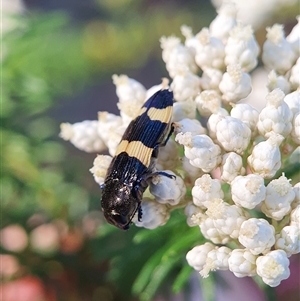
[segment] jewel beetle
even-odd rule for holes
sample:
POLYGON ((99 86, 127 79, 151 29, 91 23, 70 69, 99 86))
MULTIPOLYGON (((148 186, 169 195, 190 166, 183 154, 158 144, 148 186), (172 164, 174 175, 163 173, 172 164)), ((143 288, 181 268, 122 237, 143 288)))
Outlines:
POLYGON ((143 194, 147 187, 151 178, 157 175, 161 175, 173 178, 174 176, 161 171, 155 171, 155 163, 160 147, 165 145, 173 131, 173 126, 171 122, 173 107, 173 93, 167 89, 156 92, 148 99, 141 108, 139 114, 127 127, 117 148, 116 153, 108 169, 104 183, 101 187, 102 191, 101 205, 105 218, 111 224, 123 230, 127 230, 135 214, 138 213, 138 220, 141 221, 142 217, 141 201, 143 194))

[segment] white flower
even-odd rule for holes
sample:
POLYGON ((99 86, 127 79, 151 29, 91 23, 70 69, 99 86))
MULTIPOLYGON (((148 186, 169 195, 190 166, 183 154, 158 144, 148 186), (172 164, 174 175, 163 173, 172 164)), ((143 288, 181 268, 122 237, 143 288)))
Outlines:
POLYGON ((176 176, 176 178, 171 178, 164 175, 158 175, 152 178, 150 184, 150 193, 155 196, 157 202, 163 204, 168 204, 174 206, 178 204, 185 194, 186 188, 182 178, 177 175, 173 172, 169 170, 164 170, 160 171, 167 174, 176 176))
POLYGON ((222 98, 226 103, 233 102, 237 102, 242 99, 248 96, 252 90, 251 83, 251 78, 249 74, 242 71, 241 66, 237 64, 235 65, 229 65, 227 68, 227 72, 224 73, 221 81, 219 85, 219 90, 223 93, 222 98))
POLYGON ((298 205, 291 211, 290 218, 290 224, 295 226, 299 227, 300 223, 300 205, 298 202, 298 205))
POLYGON ((206 134, 206 130, 197 119, 193 119, 185 118, 175 123, 175 127, 174 131, 175 135, 179 133, 183 133, 189 132, 193 135, 197 135, 206 134))
POLYGON ((223 42, 215 37, 211 37, 207 28, 203 28, 196 36, 198 40, 198 44, 196 47, 196 53, 195 60, 197 64, 201 69, 208 68, 213 68, 223 70, 225 66, 224 63, 224 57, 225 55, 223 42))
POLYGON ((259 52, 259 47, 257 43, 253 34, 253 31, 250 25, 246 26, 239 24, 230 31, 230 35, 225 46, 225 65, 232 65, 239 64, 244 72, 249 72, 255 68, 257 64, 257 59, 259 52))
POLYGON ((265 254, 270 251, 275 242, 275 230, 273 226, 268 223, 265 219, 250 218, 242 223, 240 230, 238 239, 241 244, 248 249, 252 254, 257 255, 261 253, 265 254))
POLYGON ((218 69, 206 67, 206 68, 203 69, 203 73, 201 79, 201 86, 202 90, 216 90, 216 92, 219 92, 219 85, 222 79, 223 73, 218 69))
POLYGON ((191 165, 200 168, 205 172, 208 172, 212 170, 217 167, 221 160, 221 151, 219 146, 213 143, 210 137, 206 135, 199 135, 193 136, 188 132, 184 134, 181 133, 177 134, 175 139, 179 144, 184 145, 185 152, 185 156, 190 160, 191 165))
POLYGON ((222 120, 224 116, 229 116, 229 114, 226 109, 222 108, 220 108, 218 112, 212 114, 209 118, 207 122, 207 126, 209 133, 210 138, 216 141, 217 136, 216 131, 217 133, 217 126, 218 122, 222 120))
POLYGON ((159 152, 157 160, 155 165, 157 170, 170 169, 174 169, 178 163, 179 159, 178 150, 178 146, 176 142, 175 144, 175 140, 170 139, 169 140, 165 146, 159 148, 159 152))
POLYGON ((193 56, 195 56, 196 50, 196 46, 198 43, 198 42, 192 31, 192 28, 186 25, 182 25, 180 28, 182 34, 185 38, 185 46, 189 48, 190 49, 193 56))
POLYGON ((291 211, 291 204, 295 197, 295 193, 289 180, 283 175, 277 179, 273 180, 267 185, 266 196, 265 200, 262 203, 261 208, 262 212, 266 214, 269 217, 276 220, 280 220, 291 211))
POLYGON ((281 154, 279 148, 279 146, 283 139, 282 135, 274 135, 276 134, 270 136, 267 141, 263 141, 254 146, 252 153, 248 158, 248 163, 253 173, 259 174, 264 178, 270 178, 274 176, 281 166, 281 154))
POLYGON ((284 92, 284 94, 285 94, 289 93, 291 88, 290 85, 290 84, 286 77, 281 75, 277 75, 275 71, 273 70, 272 69, 268 75, 268 82, 267 86, 269 91, 271 91, 277 88, 278 88, 284 92))
POLYGON ((248 209, 253 209, 265 199, 266 193, 266 188, 264 185, 264 180, 260 175, 250 174, 246 176, 237 176, 231 183, 231 189, 232 199, 236 205, 241 206, 248 209))
POLYGON ((203 267, 205 264, 207 256, 208 253, 216 247, 211 243, 207 242, 205 244, 201 245, 195 247, 187 253, 186 258, 187 261, 189 265, 195 269, 195 270, 200 271, 204 268, 203 267))
POLYGON ((232 104, 233 107, 230 113, 231 116, 240 120, 247 124, 251 131, 251 137, 255 137, 257 133, 257 123, 259 115, 259 113, 255 108, 250 105, 246 103, 240 103, 238 104, 232 104))
POLYGON ((181 120, 185 118, 195 119, 196 117, 196 106, 195 102, 191 99, 188 100, 183 102, 175 102, 173 105, 173 112, 172 121, 176 122, 181 120))
POLYGON ((168 89, 169 89, 169 79, 167 78, 162 78, 162 80, 160 84, 156 85, 153 86, 146 91, 146 95, 145 100, 147 100, 157 92, 161 90, 168 89))
MULTIPOLYGON (((196 64, 195 65, 195 60, 193 56, 193 52, 189 48, 185 46, 180 43, 177 43, 169 48, 168 41, 169 38, 161 37, 161 47, 168 52, 166 56, 166 52, 163 52, 163 59, 166 64, 166 69, 168 70, 170 77, 174 78, 176 75, 181 74, 187 72, 192 73, 196 73, 198 68, 196 64)), ((173 37, 170 38, 173 39, 173 37)))
POLYGON ((226 43, 227 39, 228 39, 230 30, 235 27, 237 22, 236 19, 237 10, 236 5, 232 2, 223 2, 221 7, 220 7, 218 11, 218 14, 215 18, 210 24, 209 28, 210 30, 211 36, 215 37, 221 40, 225 43, 226 43))
POLYGON ((248 147, 251 137, 251 132, 248 126, 240 120, 229 116, 225 116, 219 121, 216 126, 216 133, 217 139, 221 145, 225 150, 229 152, 233 151, 239 154, 242 154, 244 150, 248 147))
POLYGON ((195 180, 199 177, 203 175, 203 171, 200 169, 190 164, 190 162, 188 158, 184 156, 182 159, 182 168, 185 174, 185 179, 190 183, 194 183, 195 180))
POLYGON ((300 145, 300 112, 298 112, 294 117, 292 121, 292 129, 291 136, 293 140, 296 144, 300 145))
POLYGON ((221 97, 219 93, 214 90, 206 90, 202 92, 195 98, 196 105, 198 110, 202 117, 203 116, 209 116, 213 113, 217 112, 221 107, 221 97))
POLYGON ((235 205, 230 205, 225 202, 221 199, 215 198, 205 204, 208 208, 204 215, 208 216, 202 220, 200 224, 200 228, 203 235, 208 239, 215 243, 220 243, 225 244, 226 238, 230 237, 234 239, 239 237, 240 228, 244 221, 248 219, 248 214, 241 208, 235 205), (213 232, 209 232, 216 230, 217 236, 215 236, 213 232), (220 242, 219 238, 223 238, 220 242))
POLYGON ((140 108, 146 99, 146 90, 144 86, 140 83, 134 79, 130 78, 126 75, 121 75, 119 76, 115 74, 112 76, 113 82, 116 86, 116 93, 119 99, 119 103, 125 102, 129 103, 131 101, 140 105, 138 105, 140 108))
POLYGON ((220 181, 217 179, 212 179, 210 175, 206 174, 199 178, 195 181, 195 185, 192 189, 193 203, 197 206, 204 208, 207 208, 211 200, 215 198, 221 199, 225 196, 222 190, 220 181))
POLYGON ((210 271, 223 270, 228 270, 228 261, 231 251, 232 250, 227 247, 224 246, 220 247, 216 247, 212 250, 208 252, 206 259, 205 264, 200 272, 200 275, 204 278, 208 277, 208 275, 210 271))
POLYGON ((135 216, 132 220, 137 227, 143 227, 147 229, 154 229, 165 224, 168 220, 170 216, 170 214, 166 205, 158 203, 158 202, 149 198, 144 198, 141 203, 142 214, 142 218, 141 221, 138 221, 137 214, 135 216))
POLYGON ((292 92, 286 95, 285 94, 284 100, 285 102, 289 107, 293 114, 294 115, 300 112, 300 88, 299 90, 292 92))
POLYGON ((200 93, 200 78, 196 75, 190 72, 183 72, 175 75, 171 84, 171 88, 174 94, 174 99, 179 102, 188 100, 189 99, 196 97, 197 94, 200 93))
POLYGON ((231 183, 238 175, 242 175, 245 173, 245 169, 243 166, 242 157, 234 152, 230 152, 225 154, 222 158, 222 162, 220 167, 221 171, 221 178, 224 182, 229 183, 231 183))
POLYGON ((295 184, 293 188, 293 189, 295 193, 295 197, 292 203, 292 207, 293 209, 300 205, 300 182, 299 182, 295 184))
POLYGON ((98 112, 98 134, 102 139, 104 141, 107 143, 111 136, 114 131, 122 126, 122 118, 119 116, 106 112, 98 112))
POLYGON ((275 89, 269 93, 266 97, 267 101, 267 105, 261 112, 259 115, 259 119, 257 125, 260 134, 267 138, 273 133, 279 134, 285 137, 291 133, 292 127, 291 121, 293 116, 291 111, 288 106, 284 101, 284 93, 279 89, 275 89))
POLYGON ((230 271, 233 272, 236 277, 254 276, 256 275, 256 262, 257 256, 253 255, 249 250, 245 249, 233 249, 231 253, 228 260, 229 268, 230 271))
POLYGON ((61 127, 61 131, 60 136, 65 140, 69 141, 76 147, 81 150, 88 152, 99 152, 105 150, 106 146, 101 138, 98 134, 97 130, 98 126, 98 121, 91 121, 87 120, 82 122, 73 124, 67 123, 62 123, 60 127, 61 127))
POLYGON ((162 58, 165 63, 167 62, 173 49, 174 49, 179 46, 179 48, 181 43, 179 38, 175 36, 166 37, 164 36, 160 38, 160 45, 162 49, 162 58))
POLYGON ((300 28, 300 15, 298 15, 297 18, 298 23, 294 26, 290 33, 286 38, 287 41, 291 44, 292 48, 293 49, 296 56, 300 56, 300 46, 299 48, 300 42, 300 34, 299 36, 300 28))
POLYGON ((275 248, 281 250, 285 251, 288 257, 289 257, 294 254, 300 253, 300 229, 299 224, 297 225, 286 226, 281 230, 280 234, 276 235, 276 239, 275 248))
POLYGON ((295 65, 292 68, 290 74, 289 80, 293 89, 299 89, 300 85, 300 75, 299 77, 300 69, 300 58, 298 58, 295 65))
POLYGON ((98 156, 94 159, 93 166, 90 170, 91 173, 93 174, 95 182, 101 185, 102 184, 103 184, 105 179, 108 168, 112 160, 112 157, 107 155, 96 155, 98 156))
POLYGON ((281 250, 274 250, 263 256, 259 256, 256 261, 257 269, 257 273, 268 286, 274 287, 279 285, 281 281, 288 278, 290 274, 289 265, 289 261, 285 252, 281 250))
POLYGON ((195 219, 195 215, 200 216, 202 215, 202 209, 197 206, 196 206, 191 202, 189 202, 186 206, 184 210, 184 212, 187 217, 187 222, 188 226, 193 227, 198 225, 198 224, 195 219))
POLYGON ((280 74, 283 74, 290 69, 293 65, 295 59, 295 55, 291 46, 285 39, 283 25, 276 24, 271 27, 267 27, 267 40, 264 42, 263 47, 262 60, 264 64, 267 68, 271 70, 273 69, 280 74))

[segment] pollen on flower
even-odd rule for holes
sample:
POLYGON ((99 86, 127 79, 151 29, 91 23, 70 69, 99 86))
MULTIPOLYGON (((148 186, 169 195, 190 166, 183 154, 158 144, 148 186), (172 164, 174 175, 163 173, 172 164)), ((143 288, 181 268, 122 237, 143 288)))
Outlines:
POLYGON ((210 38, 209 29, 207 28, 203 28, 196 36, 198 40, 199 40, 202 45, 208 45, 210 42, 210 38))
POLYGON ((247 227, 242 228, 240 231, 240 235, 247 236, 245 237, 252 238, 256 236, 259 231, 259 227, 256 224, 252 223, 250 225, 250 222, 248 226, 247 224, 247 227))
POLYGON ((271 41, 271 42, 275 44, 279 44, 284 37, 284 32, 283 25, 279 24, 275 24, 271 27, 267 27, 267 39, 271 41))
POLYGON ((207 258, 204 266, 202 270, 199 272, 200 274, 203 278, 207 278, 209 276, 209 272, 211 271, 215 271, 217 268, 217 267, 214 260, 211 258, 207 258))
POLYGON ((291 179, 287 179, 283 172, 282 176, 277 179, 271 181, 269 185, 281 196, 285 196, 287 194, 291 191, 292 186, 290 183, 291 179))
POLYGON ((224 200, 215 198, 216 199, 211 200, 210 204, 208 206, 208 210, 207 208, 206 214, 213 219, 219 219, 223 217, 224 216, 225 208, 224 200))
POLYGON ((236 64, 234 65, 229 65, 227 68, 227 73, 229 74, 231 78, 234 83, 238 83, 241 79, 242 75, 242 70, 240 65, 236 64))

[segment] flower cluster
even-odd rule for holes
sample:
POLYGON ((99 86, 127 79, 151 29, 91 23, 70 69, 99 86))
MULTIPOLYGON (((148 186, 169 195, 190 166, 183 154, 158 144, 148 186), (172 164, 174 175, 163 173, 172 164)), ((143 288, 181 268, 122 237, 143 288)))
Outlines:
POLYGON ((165 147, 161 148, 156 167, 170 174, 176 174, 176 179, 160 176, 153 178, 142 202, 143 221, 133 220, 136 226, 153 229, 166 223, 175 208, 184 208, 188 225, 192 227, 197 226, 208 242, 194 247, 186 255, 188 263, 204 277, 214 270, 230 270, 238 277, 259 275, 268 286, 277 286, 283 280, 289 277, 289 256, 300 252, 300 183, 294 183, 284 175, 286 166, 294 163, 300 141, 300 83, 299 70, 300 66, 299 49, 299 25, 285 38, 283 26, 277 24, 267 29, 267 35, 261 51, 263 65, 269 73, 265 80, 265 85, 268 89, 267 95, 261 93, 258 99, 250 98, 256 88, 250 72, 257 67, 260 48, 250 26, 236 22, 236 9, 232 3, 225 3, 209 27, 194 35, 189 27, 183 25, 181 29, 185 42, 174 36, 161 38, 162 57, 171 80, 163 79, 162 83, 147 90, 141 83, 124 75, 113 77, 119 102, 120 116, 100 111, 97 121, 86 121, 76 124, 62 124, 61 136, 82 150, 99 152, 107 148, 110 156, 98 155, 91 170, 96 182, 103 183, 108 166, 124 131, 132 119, 138 115, 141 106, 149 96, 160 89, 168 87, 173 91, 175 100, 172 120, 175 126, 175 141, 171 139, 165 147), (191 191, 191 197, 186 196, 186 187, 191 191), (184 156, 180 156, 180 148, 184 149, 184 156), (197 120, 199 114, 206 119, 197 120), (263 110, 258 109, 263 103, 263 110))

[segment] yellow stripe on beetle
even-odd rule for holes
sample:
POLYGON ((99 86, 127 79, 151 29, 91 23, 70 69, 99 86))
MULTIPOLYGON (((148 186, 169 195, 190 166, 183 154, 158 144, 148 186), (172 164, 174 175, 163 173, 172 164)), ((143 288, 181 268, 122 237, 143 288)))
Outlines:
POLYGON ((150 166, 153 149, 146 146, 140 141, 133 141, 129 142, 126 140, 122 140, 117 149, 115 156, 116 156, 123 152, 126 152, 128 156, 137 158, 143 164, 147 167, 150 166))
POLYGON ((172 106, 168 106, 168 107, 161 109, 153 108, 153 107, 148 110, 147 114, 149 118, 153 121, 157 120, 162 122, 165 123, 169 123, 172 116, 172 112, 173 108, 172 106))

